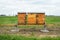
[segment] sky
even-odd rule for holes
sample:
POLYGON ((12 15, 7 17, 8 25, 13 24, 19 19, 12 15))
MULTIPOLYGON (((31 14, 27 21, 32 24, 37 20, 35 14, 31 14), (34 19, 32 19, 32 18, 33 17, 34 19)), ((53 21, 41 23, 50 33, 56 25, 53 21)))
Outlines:
POLYGON ((15 15, 19 12, 45 12, 46 15, 53 15, 60 16, 60 0, 0 0, 0 16, 2 14, 3 16, 3 14, 8 16, 11 15, 9 16, 15 15))

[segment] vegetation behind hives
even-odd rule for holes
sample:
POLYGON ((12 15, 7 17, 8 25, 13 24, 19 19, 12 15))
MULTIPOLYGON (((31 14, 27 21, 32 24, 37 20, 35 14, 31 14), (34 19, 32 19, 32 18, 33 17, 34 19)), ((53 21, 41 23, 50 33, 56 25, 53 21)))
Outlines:
MULTIPOLYGON (((0 24, 17 24, 18 20, 17 16, 0 16, 0 24)), ((50 24, 53 23, 60 23, 60 16, 46 16, 45 20, 46 18, 46 23, 50 24)))
POLYGON ((56 23, 60 23, 60 16, 46 16, 46 23, 50 24, 54 23, 52 24, 56 23))
MULTIPOLYGON (((60 40, 60 37, 56 37, 52 38, 51 37, 39 38, 29 37, 31 38, 27 37, 29 38, 23 36, 11 35, 0 35, 0 40, 60 40)), ((17 24, 17 16, 0 16, 0 25, 3 24, 17 24)), ((60 16, 46 16, 46 23, 49 24, 54 24, 57 23, 55 24, 59 23, 60 25, 60 16)), ((32 28, 34 27, 32 26, 31 26, 32 28)), ((27 27, 26 26, 26 28, 27 28, 27 27)), ((33 33, 32 34, 33 36, 33 33)))
POLYGON ((0 16, 0 24, 17 24, 17 16, 0 16))

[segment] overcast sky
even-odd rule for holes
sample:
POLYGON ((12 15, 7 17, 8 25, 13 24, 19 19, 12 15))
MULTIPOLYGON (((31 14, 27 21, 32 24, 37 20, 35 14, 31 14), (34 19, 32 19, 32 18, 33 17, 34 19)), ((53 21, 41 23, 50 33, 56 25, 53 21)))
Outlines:
POLYGON ((10 15, 14 15, 18 13, 16 12, 45 12, 47 16, 48 15, 60 15, 60 0, 0 0, 0 14, 10 15))

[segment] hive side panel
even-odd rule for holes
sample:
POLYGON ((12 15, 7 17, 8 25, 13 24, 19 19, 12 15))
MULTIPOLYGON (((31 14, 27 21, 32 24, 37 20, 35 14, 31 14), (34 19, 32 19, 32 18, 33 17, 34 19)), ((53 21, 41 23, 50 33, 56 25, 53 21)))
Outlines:
POLYGON ((36 24, 36 14, 34 13, 28 13, 27 20, 27 24, 32 25, 36 24))
POLYGON ((42 25, 46 24, 45 23, 45 13, 41 13, 37 14, 37 18, 36 16, 37 20, 37 24, 42 25))
POLYGON ((25 19, 26 21, 26 13, 18 13, 18 25, 22 25, 26 24, 25 19))

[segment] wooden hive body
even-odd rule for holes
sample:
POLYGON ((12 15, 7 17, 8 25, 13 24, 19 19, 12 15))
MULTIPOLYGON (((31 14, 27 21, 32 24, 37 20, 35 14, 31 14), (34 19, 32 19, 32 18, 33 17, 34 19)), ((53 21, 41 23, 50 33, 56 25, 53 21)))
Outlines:
POLYGON ((26 21, 26 13, 18 13, 18 24, 21 25, 22 23, 22 25, 26 24, 25 19, 26 21))
POLYGON ((36 14, 32 13, 28 13, 27 20, 27 24, 32 24, 30 25, 36 24, 36 14))
POLYGON ((28 14, 26 17, 26 13, 18 13, 18 24, 21 25, 21 24, 24 25, 24 24, 31 25, 44 25, 45 23, 45 13, 28 13, 28 14), (26 18, 27 16, 27 20, 26 18))
POLYGON ((37 13, 37 18, 36 16, 37 24, 42 25, 46 24, 45 23, 45 13, 37 13))

